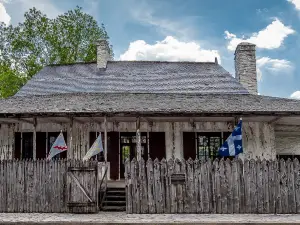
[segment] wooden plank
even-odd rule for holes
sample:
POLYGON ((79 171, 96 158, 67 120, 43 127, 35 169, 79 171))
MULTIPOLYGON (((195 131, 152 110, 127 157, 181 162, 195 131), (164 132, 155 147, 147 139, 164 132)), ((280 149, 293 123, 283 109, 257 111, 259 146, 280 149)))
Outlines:
POLYGON ((282 209, 281 194, 281 175, 279 170, 280 168, 280 161, 276 161, 275 164, 276 171, 275 174, 275 188, 276 186, 275 193, 276 198, 275 205, 275 213, 282 213, 282 209))
POLYGON ((294 166, 293 162, 289 159, 288 158, 287 165, 287 170, 288 188, 288 203, 289 209, 288 213, 293 214, 291 213, 296 213, 297 209, 296 208, 295 189, 294 172, 294 166))
POLYGON ((257 190, 258 196, 257 201, 258 213, 262 214, 263 212, 263 199, 264 201, 263 194, 263 180, 262 167, 260 159, 256 161, 256 165, 257 181, 257 190))
POLYGON ((263 213, 269 213, 269 167, 269 162, 264 159, 262 162, 262 178, 263 188, 262 186, 263 192, 263 213))
MULTIPOLYGON (((214 160, 212 166, 211 175, 212 191, 212 201, 211 199, 212 203, 212 213, 216 214, 217 212, 217 189, 216 176, 216 172, 218 169, 218 160, 214 160)), ((203 213, 203 210, 202 211, 203 213)))
POLYGON ((239 168, 239 164, 237 159, 234 159, 232 162, 232 166, 233 182, 235 185, 233 187, 233 213, 240 213, 240 179, 239 174, 240 176, 239 168))
POLYGON ((186 208, 188 203, 187 202, 187 188, 186 190, 187 179, 188 175, 187 177, 186 166, 186 162, 183 158, 181 161, 180 159, 181 163, 180 174, 182 174, 181 177, 182 180, 184 180, 184 182, 182 182, 180 186, 181 186, 182 190, 182 212, 185 213, 187 209, 186 208))
POLYGON ((159 214, 163 212, 163 210, 161 206, 162 196, 160 177, 160 164, 158 159, 156 158, 154 161, 154 198, 156 209, 156 213, 160 213, 159 214))
POLYGON ((269 205, 269 213, 275 213, 275 199, 276 201, 275 190, 276 185, 275 182, 275 164, 274 160, 270 161, 269 160, 268 169, 268 177, 269 175, 268 181, 269 205))
POLYGON ((171 208, 171 213, 177 213, 177 198, 176 187, 173 183, 172 185, 170 180, 171 175, 175 172, 174 169, 175 163, 173 159, 169 159, 168 162, 168 170, 169 180, 169 184, 171 185, 170 192, 171 208))
POLYGON ((132 176, 130 172, 131 172, 130 165, 130 160, 128 157, 125 162, 125 178, 126 196, 126 212, 127 214, 131 214, 132 212, 132 203, 133 199, 131 194, 132 192, 132 176))
POLYGON ((193 167, 194 163, 192 159, 191 158, 187 161, 186 166, 187 164, 187 174, 186 178, 187 182, 186 186, 187 188, 186 196, 185 211, 187 213, 196 213, 197 211, 196 202, 197 198, 195 198, 196 194, 195 189, 195 185, 194 180, 195 182, 194 175, 194 169, 193 167))
MULTIPOLYGON (((176 186, 177 198, 178 196, 177 200, 178 210, 177 212, 179 213, 183 213, 184 211, 184 197, 183 188, 184 188, 182 184, 177 184, 176 186)), ((180 159, 175 159, 175 173, 183 173, 182 169, 183 165, 182 166, 182 161, 178 160, 180 159)), ((184 185, 185 187, 185 184, 184 185)))
POLYGON ((233 186, 236 185, 233 181, 232 171, 232 167, 231 162, 228 158, 225 162, 225 178, 227 186, 227 191, 225 192, 227 195, 227 208, 226 213, 232 214, 233 212, 233 186))
POLYGON ((140 201, 139 197, 138 180, 138 174, 137 169, 138 171, 137 164, 138 166, 136 159, 134 158, 131 162, 131 171, 133 188, 132 189, 132 193, 134 201, 133 202, 133 213, 139 213, 140 211, 140 201))
POLYGON ((164 164, 165 170, 164 178, 165 182, 165 196, 166 208, 165 213, 171 213, 171 185, 169 171, 168 165, 168 161, 164 159, 162 162, 164 164))
POLYGON ((221 213, 223 214, 227 214, 227 196, 228 186, 226 178, 225 171, 224 159, 222 158, 219 163, 219 167, 220 181, 220 191, 221 209, 221 213))
POLYGON ((200 188, 201 170, 200 161, 197 159, 195 159, 194 162, 194 183, 195 197, 194 195, 195 201, 195 205, 196 209, 195 213, 201 213, 202 208, 201 207, 201 203, 200 196, 201 196, 199 192, 200 188))
POLYGON ((211 212, 212 208, 212 185, 211 183, 212 179, 211 175, 212 167, 212 162, 209 158, 206 164, 206 169, 207 173, 206 177, 207 181, 207 190, 208 190, 207 192, 208 204, 209 202, 208 207, 210 207, 206 210, 209 212, 211 212))
MULTIPOLYGON (((167 189, 166 186, 167 169, 167 161, 163 158, 160 163, 161 164, 160 168, 161 167, 160 179, 161 179, 161 194, 162 202, 161 200, 162 213, 166 213, 168 212, 167 210, 166 189, 167 189)), ((147 191, 147 190, 148 189, 144 190, 147 191)))
POLYGON ((250 179, 251 181, 250 186, 251 204, 251 213, 258 213, 257 204, 257 176, 256 165, 256 161, 252 159, 250 161, 250 179))
POLYGON ((288 188, 287 171, 286 164, 284 160, 280 160, 280 182, 281 186, 280 191, 281 199, 282 209, 281 213, 288 213, 288 203, 289 205, 288 198, 288 188))
POLYGON ((148 195, 148 199, 149 213, 156 213, 156 210, 154 198, 155 193, 154 184, 154 173, 153 162, 151 158, 149 158, 147 162, 147 175, 148 195))
MULTIPOLYGON (((214 163, 215 173, 215 184, 216 190, 215 188, 216 204, 216 213, 222 213, 221 193, 220 175, 220 172, 219 161, 217 158, 214 163)), ((203 207, 206 208, 207 206, 207 204, 203 204, 203 207)), ((207 210, 204 209, 204 212, 207 213, 207 210)), ((203 201, 205 201, 204 199, 203 201)))
MULTIPOLYGON (((148 204, 147 191, 146 171, 145 168, 145 162, 143 158, 141 158, 139 169, 140 188, 141 206, 141 213, 143 213, 145 214, 149 212, 148 204)), ((161 195, 161 199, 162 197, 164 195, 161 195)), ((164 207, 163 205, 162 210, 164 207)))
POLYGON ((239 189, 240 201, 239 206, 240 210, 239 213, 245 213, 245 188, 244 171, 244 165, 242 159, 238 158, 237 161, 238 166, 239 180, 239 189))
POLYGON ((296 160, 295 158, 293 162, 294 164, 294 174, 295 188, 295 192, 296 208, 296 213, 299 214, 300 212, 300 168, 299 161, 296 157, 296 160))

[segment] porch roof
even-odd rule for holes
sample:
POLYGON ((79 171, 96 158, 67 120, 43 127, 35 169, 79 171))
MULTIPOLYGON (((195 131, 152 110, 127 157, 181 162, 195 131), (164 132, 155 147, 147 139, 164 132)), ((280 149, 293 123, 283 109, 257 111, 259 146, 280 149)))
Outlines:
POLYGON ((249 115, 253 114, 258 115, 300 115, 300 101, 298 100, 280 98, 265 96, 246 94, 146 94, 112 93, 93 94, 81 93, 47 95, 24 97, 13 97, 6 99, 0 100, 0 117, 27 117, 31 115, 46 116, 71 115, 77 116, 98 115, 156 115, 160 116, 165 115, 188 115, 192 116, 211 115, 249 115))

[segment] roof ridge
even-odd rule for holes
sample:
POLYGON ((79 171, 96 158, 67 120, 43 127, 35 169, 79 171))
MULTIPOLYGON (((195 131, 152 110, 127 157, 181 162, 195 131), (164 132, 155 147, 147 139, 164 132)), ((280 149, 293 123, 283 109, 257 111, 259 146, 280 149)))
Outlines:
MULTIPOLYGON (((203 61, 199 62, 195 61, 164 61, 146 60, 111 60, 107 62, 110 63, 118 63, 123 62, 128 63, 168 63, 173 64, 178 63, 195 64, 214 64, 219 65, 214 62, 209 62, 203 61)), ((62 66, 86 64, 95 64, 98 62, 96 61, 88 61, 86 62, 81 62, 67 63, 51 64, 46 65, 48 66, 62 66)))

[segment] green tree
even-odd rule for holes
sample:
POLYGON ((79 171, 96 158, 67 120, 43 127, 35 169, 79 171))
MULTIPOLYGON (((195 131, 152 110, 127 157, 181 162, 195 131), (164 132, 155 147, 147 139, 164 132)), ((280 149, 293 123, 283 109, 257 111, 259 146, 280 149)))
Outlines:
MULTIPOLYGON (((110 40, 103 24, 99 26, 96 21, 91 15, 84 13, 80 7, 76 7, 74 10, 70 10, 54 19, 50 19, 34 7, 24 14, 25 20, 21 23, 16 26, 6 26, 1 22, 0 27, 0 97, 5 97, 13 95, 24 83, 39 71, 46 65, 53 64, 61 64, 92 61, 96 60, 96 40, 101 39, 110 40), (8 82, 11 77, 12 82, 8 82), (11 89, 9 85, 14 85, 11 89)), ((112 46, 110 46, 111 57, 113 58, 112 46)))

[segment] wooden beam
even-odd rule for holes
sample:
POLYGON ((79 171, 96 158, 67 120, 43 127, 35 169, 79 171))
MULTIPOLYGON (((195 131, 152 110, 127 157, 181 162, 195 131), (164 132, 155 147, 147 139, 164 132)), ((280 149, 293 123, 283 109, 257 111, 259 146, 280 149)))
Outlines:
POLYGON ((280 120, 282 117, 275 117, 275 118, 271 120, 267 123, 272 124, 273 124, 280 120))
POLYGON ((22 122, 27 123, 34 125, 36 118, 36 117, 31 120, 33 121, 23 118, 18 118, 18 120, 17 118, 18 122, 22 122))
POLYGON ((138 117, 136 123, 136 139, 137 147, 136 145, 137 151, 137 156, 136 156, 138 161, 141 161, 142 156, 141 149, 141 141, 140 126, 140 117, 138 117))
POLYGON ((33 134, 33 160, 36 160, 37 151, 36 144, 36 131, 37 123, 37 119, 36 116, 33 120, 34 131, 33 134))
POLYGON ((83 124, 86 123, 76 118, 73 118, 73 121, 79 123, 79 124, 83 124))
POLYGON ((107 162, 107 118, 105 115, 104 120, 104 150, 105 148, 104 154, 105 158, 105 162, 107 162))

